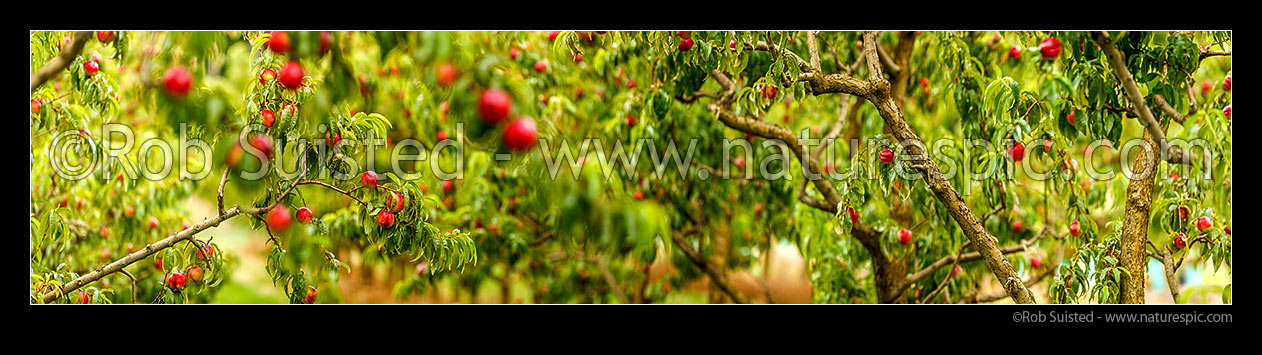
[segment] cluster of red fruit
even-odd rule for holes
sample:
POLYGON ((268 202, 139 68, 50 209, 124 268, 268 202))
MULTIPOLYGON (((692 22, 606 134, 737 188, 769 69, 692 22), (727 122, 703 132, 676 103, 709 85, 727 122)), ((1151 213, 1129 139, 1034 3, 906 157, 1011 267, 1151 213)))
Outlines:
MULTIPOLYGON (((479 98, 479 110, 482 122, 491 125, 497 125, 509 116, 512 106, 512 100, 507 92, 497 89, 486 89, 479 98)), ((537 126, 532 117, 522 116, 508 123, 502 137, 505 144, 514 151, 524 151, 534 146, 537 142, 537 126)))
MULTIPOLYGON (((1039 47, 1040 53, 1043 59, 1052 59, 1058 57, 1062 50, 1062 45, 1058 39, 1053 37, 1050 37, 1040 42, 1039 47)), ((1022 50, 1020 46, 1015 45, 1009 49, 1009 57, 1014 58, 1019 58, 1022 50)))
MULTIPOLYGON (((302 82, 305 75, 301 65, 297 60, 291 58, 281 69, 280 74, 278 78, 280 82, 286 89, 293 90, 302 87, 302 82)), ((268 41, 268 48, 276 54, 289 54, 290 48, 290 40, 287 32, 283 31, 274 31, 268 41)), ((320 50, 319 54, 323 56, 329 51, 332 38, 331 34, 326 31, 320 31, 320 50)), ((260 76, 260 82, 265 83, 273 78, 277 78, 276 74, 271 68, 267 68, 260 76)))
POLYGON ((676 31, 675 35, 681 38, 678 47, 679 51, 689 51, 693 45, 693 41, 691 37, 691 31, 676 31))

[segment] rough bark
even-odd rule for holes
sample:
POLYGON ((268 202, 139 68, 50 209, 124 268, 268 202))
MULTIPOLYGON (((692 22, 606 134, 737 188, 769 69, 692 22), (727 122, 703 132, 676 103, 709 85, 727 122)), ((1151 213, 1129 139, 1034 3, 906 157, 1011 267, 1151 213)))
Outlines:
POLYGON ((1121 282, 1121 303, 1141 304, 1145 302, 1146 253, 1143 247, 1146 243, 1152 197, 1158 159, 1154 151, 1156 146, 1146 130, 1142 136, 1146 145, 1134 150, 1137 154, 1131 165, 1131 176, 1127 187, 1125 211, 1122 224, 1120 260, 1119 265, 1129 271, 1130 276, 1123 272, 1121 282))
POLYGON ((85 44, 92 36, 93 31, 79 31, 74 34, 72 41, 69 46, 63 48, 59 55, 32 74, 30 78, 30 89, 32 92, 48 80, 69 66, 80 53, 85 44))

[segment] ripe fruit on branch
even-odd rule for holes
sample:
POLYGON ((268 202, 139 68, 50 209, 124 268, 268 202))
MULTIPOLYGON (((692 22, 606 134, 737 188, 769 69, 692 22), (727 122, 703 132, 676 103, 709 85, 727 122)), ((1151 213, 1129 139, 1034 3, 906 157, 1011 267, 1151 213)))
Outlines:
POLYGON ((279 79, 282 85, 286 88, 291 90, 296 89, 302 86, 303 78, 305 75, 300 63, 295 60, 291 60, 283 67, 282 67, 279 79))
POLYGON ((251 136, 249 140, 249 144, 256 149, 262 152, 266 157, 270 159, 273 154, 273 146, 271 138, 268 135, 259 133, 251 136))
POLYGON ((1045 154, 1046 153, 1050 153, 1050 150, 1053 144, 1054 143, 1050 140, 1046 140, 1043 146, 1045 154))
POLYGON ((168 276, 166 281, 166 285, 173 290, 182 290, 185 286, 187 279, 185 273, 179 271, 175 271, 168 276))
POLYGON ((150 216, 148 220, 148 225, 149 229, 153 230, 157 228, 159 224, 158 218, 150 216))
POLYGON ((729 46, 730 49, 735 50, 736 48, 737 42, 736 38, 732 38, 730 41, 729 46))
POLYGON ((1069 231, 1071 235, 1076 237, 1080 235, 1081 233, 1079 222, 1076 221, 1070 224, 1069 231))
POLYGON ((507 92, 497 89, 488 89, 481 94, 479 101, 479 111, 482 117, 482 121, 489 124, 495 124, 507 117, 511 108, 512 102, 507 92))
POLYGON ((270 81, 276 79, 276 72, 271 68, 265 68, 261 73, 259 79, 260 84, 265 84, 270 81))
POLYGON ((1009 153, 1016 162, 1020 162, 1023 159, 1024 155, 1025 148, 1024 144, 1018 142, 1009 148, 1009 153))
POLYGON ((904 229, 900 229, 898 233, 898 242, 904 245, 908 245, 912 240, 912 234, 910 230, 904 229))
POLYGON ((330 131, 326 131, 326 141, 331 148, 335 146, 341 141, 341 135, 339 131, 334 135, 331 129, 330 131))
POLYGON ((880 160, 884 163, 892 163, 894 159, 894 155, 891 149, 885 149, 880 152, 880 160))
POLYGON ((163 260, 160 258, 155 258, 154 266, 158 269, 160 270, 164 270, 163 265, 163 260))
POLYGON ((197 255, 199 259, 203 261, 207 261, 212 258, 213 258, 214 254, 214 247, 209 244, 203 244, 197 251, 197 255))
POLYGON ((777 97, 778 93, 778 89, 773 85, 765 85, 761 90, 762 97, 767 98, 773 99, 777 97))
POLYGON ((691 31, 676 31, 675 34, 677 36, 686 39, 690 39, 691 37, 691 31))
POLYGON ((181 66, 175 66, 170 68, 165 72, 163 81, 166 93, 174 97, 181 98, 187 95, 191 87, 192 76, 188 69, 181 66))
POLYGON ((269 109, 262 109, 260 112, 264 126, 268 127, 272 127, 275 121, 275 114, 269 109))
MULTIPOLYGON (((444 62, 439 65, 436 70, 436 76, 438 84, 444 87, 448 87, 459 77, 459 71, 454 65, 444 62)), ((391 71, 395 70, 393 67, 391 71)))
POLYGON ((582 60, 582 53, 578 53, 573 56, 574 63, 575 62, 581 62, 582 60))
POLYGON ((297 215, 298 219, 302 223, 310 223, 313 218, 313 213, 308 207, 302 207, 298 209, 297 215))
POLYGON ((1074 125, 1075 123, 1075 112, 1073 111, 1069 112, 1066 117, 1068 122, 1070 125, 1074 125))
POLYGON ((535 70, 538 72, 545 72, 547 69, 547 65, 546 61, 542 60, 538 60, 534 65, 535 70))
POLYGON ((690 38, 684 38, 680 40, 680 42, 678 48, 681 51, 688 51, 692 48, 693 44, 693 40, 690 38))
POLYGON ((201 282, 204 277, 204 271, 198 266, 194 266, 188 270, 187 274, 188 278, 195 282, 201 282))
POLYGON ((1030 263, 1032 267, 1037 268, 1041 267, 1042 265, 1041 257, 1037 255, 1035 255, 1030 258, 1030 263))
POLYGON ((1223 86, 1224 90, 1229 91, 1231 91, 1231 75, 1229 74, 1224 78, 1224 82, 1223 86))
POLYGON ((506 145, 511 149, 515 151, 521 151, 529 149, 537 143, 537 129, 535 121, 530 117, 522 117, 509 124, 503 135, 503 139, 506 145))
POLYGON ((281 205, 282 206, 277 206, 268 211, 266 218, 266 222, 269 230, 279 233, 288 229, 292 221, 292 213, 287 206, 281 205))
POLYGON ((515 47, 510 49, 509 55, 511 60, 516 60, 519 54, 519 49, 515 47))
POLYGON ((1181 232, 1176 233, 1173 240, 1176 250, 1182 249, 1186 247, 1186 235, 1181 232))
POLYGON ((389 228, 393 226, 395 221, 394 215, 391 211, 383 210, 378 214, 377 218, 377 222, 381 227, 385 228, 389 228))
POLYGON ((313 304, 315 301, 318 295, 317 289, 310 285, 303 301, 306 304, 313 304))
POLYGON ((1190 209, 1186 206, 1179 206, 1177 210, 1178 214, 1180 220, 1185 220, 1187 219, 1190 212, 1190 209))
POLYGON ((1044 59, 1049 59, 1056 58, 1060 54, 1062 50, 1062 46, 1059 40, 1053 37, 1049 37, 1041 42, 1039 46, 1041 54, 1044 59))
POLYGON ((961 266, 957 265, 955 265, 950 274, 950 277, 954 277, 963 272, 963 270, 961 266))
POLYGON ((115 31, 97 31, 96 36, 99 41, 103 43, 108 43, 113 41, 116 37, 115 31))
POLYGON ((83 66, 85 71, 89 76, 96 75, 99 71, 99 65, 96 61, 91 60, 84 62, 83 66))
POLYGON ((269 49, 278 54, 284 54, 288 52, 290 48, 290 41, 287 32, 283 31, 274 31, 268 43, 269 49))
POLYGON ((1013 232, 1020 232, 1023 227, 1023 222, 1019 220, 1013 222, 1012 227, 1013 232))
POLYGON ((319 52, 321 56, 325 55, 329 51, 331 43, 332 37, 331 39, 331 34, 327 31, 320 31, 320 47, 319 52))
POLYGON ((923 88, 928 87, 930 83, 929 79, 927 78, 922 78, 919 83, 919 85, 923 88))
POLYGON ((43 100, 41 99, 32 99, 31 102, 31 112, 34 113, 38 114, 41 110, 42 108, 42 104, 43 100))
POLYGON ((454 189, 454 182, 451 180, 445 180, 441 183, 441 187, 445 194, 446 193, 451 193, 454 189))
POLYGON ((1014 59, 1019 58, 1021 54, 1021 48, 1018 46, 1014 46, 1010 48, 1009 52, 1009 56, 1014 59))
POLYGON ((365 171, 361 176, 361 181, 365 186, 372 187, 378 187, 378 177, 376 173, 372 171, 365 171))
POLYGON ((632 115, 628 114, 627 119, 627 123, 629 127, 634 127, 636 123, 636 122, 635 118, 632 115))
POLYGON ((1212 221, 1206 216, 1202 216, 1197 221, 1197 227, 1199 231, 1203 232, 1207 229, 1212 228, 1212 221))
MULTIPOLYGON (((387 196, 386 205, 389 210, 396 213, 401 211, 405 207, 405 203, 404 196, 396 192, 389 192, 391 193, 387 196)), ((301 210, 300 213, 301 216, 301 210)))
POLYGON ((557 37, 559 33, 559 31, 550 31, 549 30, 548 35, 549 40, 553 40, 554 41, 557 37))
POLYGON ((852 222, 852 224, 857 224, 859 221, 859 217, 857 213, 851 207, 847 207, 847 212, 849 215, 852 222))
POLYGON ((439 130, 436 134, 436 138, 438 141, 442 141, 448 139, 448 135, 446 131, 444 130, 439 130))
POLYGON ((1228 118, 1232 117, 1231 116, 1231 106, 1229 103, 1223 110, 1223 114, 1228 118))

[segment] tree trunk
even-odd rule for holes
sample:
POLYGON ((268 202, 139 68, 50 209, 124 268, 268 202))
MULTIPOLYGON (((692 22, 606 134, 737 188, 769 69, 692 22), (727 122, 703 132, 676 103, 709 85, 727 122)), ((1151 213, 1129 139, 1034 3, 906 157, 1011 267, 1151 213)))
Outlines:
POLYGON ((1144 247, 1147 236, 1154 181, 1158 159, 1156 152, 1157 146, 1148 132, 1144 130, 1143 139, 1147 146, 1137 150, 1137 155, 1131 166, 1131 179, 1127 188, 1127 197, 1121 235, 1121 252, 1119 265, 1129 271, 1130 275, 1122 273, 1120 303, 1141 304, 1145 302, 1146 253, 1144 247))

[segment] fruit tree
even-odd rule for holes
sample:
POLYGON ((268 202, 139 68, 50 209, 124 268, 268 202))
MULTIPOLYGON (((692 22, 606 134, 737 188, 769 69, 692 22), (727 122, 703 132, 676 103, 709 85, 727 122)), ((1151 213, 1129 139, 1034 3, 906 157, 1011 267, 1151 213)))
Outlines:
MULTIPOLYGON (((537 303, 665 303, 688 286, 713 303, 777 302, 764 272, 772 249, 791 244, 803 259, 815 303, 1145 303, 1152 275, 1161 275, 1169 297, 1182 303, 1179 269, 1231 267, 1231 32, 1049 31, 960 32, 670 31, 361 32, 357 31, 31 32, 30 266, 32 303, 209 303, 235 273, 263 273, 292 303, 341 302, 341 280, 358 267, 387 266, 409 270, 389 290, 399 300, 452 288, 475 291, 494 284, 503 303, 525 298, 537 303), (262 267, 242 268, 247 251, 215 240, 226 222, 248 225, 265 246, 262 267), (188 218, 199 200, 214 206, 209 218, 188 218), (754 292, 741 285, 752 274, 754 292)), ((1214 294, 1229 302, 1230 282, 1214 294)))

